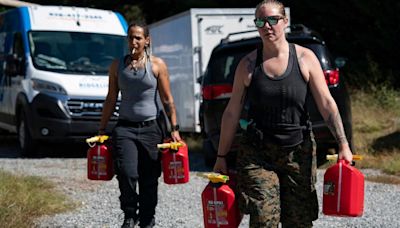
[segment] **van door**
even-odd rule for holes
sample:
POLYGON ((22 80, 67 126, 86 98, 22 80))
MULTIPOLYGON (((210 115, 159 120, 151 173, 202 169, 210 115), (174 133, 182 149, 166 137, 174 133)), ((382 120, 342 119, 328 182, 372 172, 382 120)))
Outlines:
POLYGON ((23 78, 22 71, 23 73, 22 67, 25 67, 24 60, 24 52, 21 33, 14 33, 13 35, 7 34, 13 38, 8 41, 7 37, 4 43, 9 42, 12 44, 10 45, 5 45, 6 49, 9 47, 8 50, 4 50, 4 61, 3 66, 5 66, 1 73, 0 82, 0 102, 1 122, 2 122, 8 125, 14 125, 15 113, 16 96, 21 90, 21 79, 23 78))
POLYGON ((8 107, 9 107, 8 113, 13 116, 14 116, 18 113, 15 113, 16 109, 16 104, 17 96, 20 92, 22 89, 21 81, 25 78, 25 54, 21 33, 18 32, 14 34, 13 44, 13 48, 12 52, 14 56, 16 65, 15 67, 16 67, 15 75, 8 75, 9 81, 9 86, 7 87, 9 90, 9 98, 8 103, 9 103, 8 107))

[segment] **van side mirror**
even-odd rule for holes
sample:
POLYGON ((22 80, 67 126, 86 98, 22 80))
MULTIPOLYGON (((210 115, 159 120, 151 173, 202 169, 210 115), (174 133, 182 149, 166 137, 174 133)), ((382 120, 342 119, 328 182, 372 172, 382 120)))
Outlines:
POLYGON ((341 68, 342 68, 346 65, 347 59, 347 58, 342 57, 338 57, 335 59, 335 63, 336 67, 341 68))
POLYGON ((5 74, 8 76, 13 76, 24 75, 25 73, 24 62, 24 58, 20 57, 18 57, 14 54, 10 55, 7 55, 6 58, 5 74))

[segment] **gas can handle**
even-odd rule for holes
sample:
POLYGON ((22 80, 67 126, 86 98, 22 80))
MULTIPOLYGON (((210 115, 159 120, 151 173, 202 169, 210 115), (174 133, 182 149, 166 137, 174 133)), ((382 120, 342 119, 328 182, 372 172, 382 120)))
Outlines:
MULTIPOLYGON (((338 155, 336 154, 332 155, 326 155, 326 159, 329 160, 333 161, 334 160, 338 160, 338 155)), ((353 155, 353 160, 361 160, 363 159, 362 155, 353 155)))
POLYGON ((171 142, 167 143, 157 144, 157 148, 160 149, 168 149, 177 150, 184 145, 182 142, 171 142))
POLYGON ((213 173, 205 173, 199 174, 199 175, 208 179, 209 179, 210 182, 215 183, 225 183, 229 180, 229 176, 220 174, 219 173, 215 173, 211 172, 213 173))
POLYGON ((97 143, 105 143, 103 142, 109 139, 109 136, 105 135, 97 135, 99 136, 94 136, 86 139, 86 144, 87 142, 89 146, 92 147, 97 143))
MULTIPOLYGON (((348 164, 350 163, 342 159, 338 159, 338 155, 336 154, 333 155, 326 155, 326 159, 329 160, 337 160, 338 163, 342 161, 346 164, 348 164)), ((355 162, 354 160, 361 160, 363 159, 362 155, 353 155, 353 161, 352 161, 350 165, 353 166, 355 166, 355 162)))

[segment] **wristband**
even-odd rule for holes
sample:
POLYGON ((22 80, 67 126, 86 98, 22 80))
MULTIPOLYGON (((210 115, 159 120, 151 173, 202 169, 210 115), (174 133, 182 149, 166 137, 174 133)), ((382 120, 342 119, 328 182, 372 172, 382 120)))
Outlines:
POLYGON ((171 128, 172 133, 174 131, 179 131, 180 128, 178 124, 174 125, 172 125, 171 128))
POLYGON ((217 157, 222 158, 226 158, 227 155, 221 155, 217 154, 217 157))

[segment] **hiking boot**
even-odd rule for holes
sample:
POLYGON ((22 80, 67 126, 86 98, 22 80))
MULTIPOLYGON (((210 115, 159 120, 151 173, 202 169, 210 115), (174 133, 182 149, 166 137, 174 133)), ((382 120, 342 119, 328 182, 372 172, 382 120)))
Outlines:
POLYGON ((138 225, 142 228, 153 228, 155 225, 155 219, 153 218, 149 223, 142 225, 142 222, 138 225))
POLYGON ((125 218, 122 226, 120 227, 123 228, 134 228, 136 226, 137 222, 134 218, 125 218))

